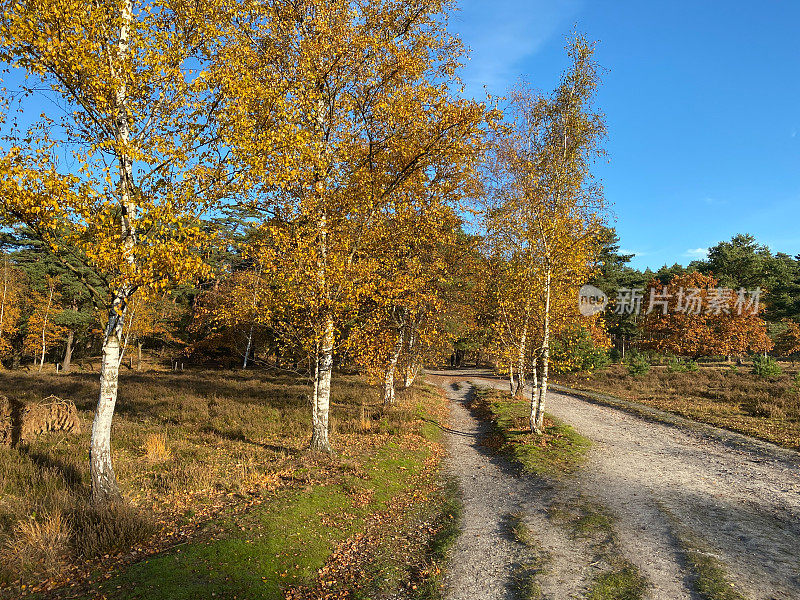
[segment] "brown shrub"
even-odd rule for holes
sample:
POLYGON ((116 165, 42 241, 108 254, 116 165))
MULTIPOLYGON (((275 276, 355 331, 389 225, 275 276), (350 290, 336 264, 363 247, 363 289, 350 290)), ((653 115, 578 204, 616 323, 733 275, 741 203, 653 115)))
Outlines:
POLYGON ((11 404, 6 396, 0 396, 0 445, 11 445, 13 440, 13 409, 11 404))
POLYGON ((145 458, 151 462, 162 462, 171 458, 171 452, 166 443, 166 437, 164 434, 150 433, 145 438, 143 449, 145 453, 145 458))
POLYGON ((33 516, 21 521, 15 526, 13 536, 6 542, 0 553, 4 579, 12 579, 33 573, 56 574, 65 563, 70 553, 69 541, 70 537, 69 525, 60 513, 55 513, 38 522, 33 516))
POLYGON ((99 505, 88 502, 81 502, 68 517, 72 534, 72 546, 78 555, 88 559, 109 554, 126 551, 136 545, 144 542, 155 532, 156 527, 152 517, 127 503, 114 503, 99 505))

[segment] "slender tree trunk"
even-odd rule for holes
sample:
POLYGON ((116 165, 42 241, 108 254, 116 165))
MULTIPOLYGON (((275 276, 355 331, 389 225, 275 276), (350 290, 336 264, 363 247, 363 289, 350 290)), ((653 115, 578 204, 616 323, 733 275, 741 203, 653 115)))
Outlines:
MULTIPOLYGON (((332 453, 329 437, 329 423, 330 389, 335 339, 335 327, 328 269, 328 227, 325 178, 328 170, 326 153, 324 149, 320 149, 315 170, 313 191, 317 212, 317 268, 316 277, 319 313, 322 336, 318 347, 315 371, 314 394, 312 410, 312 435, 310 449, 332 453)), ((328 109, 323 98, 324 85, 320 84, 315 117, 318 132, 325 137, 327 130, 326 118, 328 109)))
MULTIPOLYGON (((90 445, 90 467, 92 500, 99 504, 117 500, 121 498, 111 461, 111 427, 117 395, 119 366, 121 357, 120 350, 127 304, 131 289, 124 285, 115 292, 109 310, 108 321, 102 345, 100 375, 100 393, 93 423, 90 445)), ((131 268, 135 267, 134 249, 136 244, 135 234, 136 204, 132 198, 133 182, 133 164, 129 153, 130 131, 128 111, 127 80, 123 74, 116 74, 116 65, 112 64, 112 76, 118 76, 120 81, 115 94, 115 117, 114 121, 117 147, 116 151, 119 171, 120 230, 123 258, 131 268)), ((133 18, 132 0, 124 0, 122 5, 118 46, 119 64, 124 64, 129 54, 129 36, 133 18)))
POLYGON ((143 343, 141 342, 137 342, 137 371, 141 371, 142 367, 142 351, 143 343))
POLYGON ((406 370, 404 378, 404 390, 412 386, 422 367, 423 366, 418 363, 409 366, 406 370))
POLYGON ((68 334, 66 342, 66 346, 64 356, 62 363, 62 370, 64 373, 68 373, 70 369, 71 365, 71 360, 73 349, 74 335, 74 331, 70 330, 68 334))
MULTIPOLYGON (((2 300, 0 303, 0 348, 2 348, 2 341, 4 330, 4 322, 6 302, 8 286, 8 258, 4 255, 4 272, 3 283, 2 300)), ((1 362, 0 366, 2 366, 1 362)))
POLYGON ((535 416, 535 423, 532 423, 532 429, 537 433, 542 433, 543 427, 544 412, 547 398, 548 375, 549 367, 549 346, 550 324, 550 308, 551 286, 551 268, 548 264, 545 279, 545 297, 543 341, 541 354, 542 364, 542 375, 538 393, 537 408, 535 416))
POLYGON ((255 315, 257 303, 258 283, 260 281, 261 267, 259 264, 258 271, 255 273, 256 277, 253 287, 253 297, 252 301, 253 317, 253 321, 250 328, 247 342, 247 346, 244 357, 242 369, 246 369, 251 351, 255 324, 255 315))
POLYGON ((246 350, 244 354, 244 358, 242 368, 245 369, 247 368, 248 360, 251 351, 253 334, 254 328, 254 324, 252 324, 248 336, 246 350))
POLYGON ((42 328, 42 348, 41 357, 38 369, 38 372, 41 373, 43 366, 46 353, 46 332, 49 315, 49 311, 51 307, 54 290, 54 286, 50 285, 49 295, 42 328))
POLYGON ((403 327, 401 326, 398 330, 396 341, 391 355, 388 361, 387 367, 384 380, 384 391, 383 400, 385 405, 393 404, 395 399, 394 373, 402 350, 403 340, 403 327))
POLYGON ((418 314, 417 317, 412 317, 408 319, 409 331, 407 350, 408 357, 404 370, 403 386, 405 390, 413 384, 420 367, 416 364, 415 355, 416 335, 417 329, 422 318, 422 314, 418 314))
POLYGON ((527 341, 527 330, 528 328, 527 321, 524 327, 518 350, 517 363, 517 387, 514 393, 515 395, 521 393, 525 387, 525 353, 527 341))
POLYGON ((407 364, 404 370, 403 377, 403 389, 409 388, 413 383, 415 379, 416 373, 416 367, 411 364, 407 364))
POLYGON ((123 330, 125 307, 125 298, 118 294, 109 313, 109 321, 105 334, 102 349, 102 359, 100 371, 100 395, 93 423, 90 448, 90 465, 93 501, 101 503, 119 499, 120 495, 111 460, 111 428, 118 388, 118 376, 120 357, 120 341, 123 330))
POLYGON ((537 412, 539 407, 540 395, 540 391, 538 377, 539 372, 538 353, 534 355, 532 363, 532 378, 531 401, 531 406, 529 420, 532 432, 536 431, 535 425, 537 417, 537 412))
POLYGON ((510 393, 513 395, 515 392, 515 381, 514 364, 514 360, 509 360, 509 377, 510 393))
POLYGON ((516 390, 512 392, 515 395, 520 393, 525 389, 526 383, 525 355, 530 317, 531 305, 531 299, 527 297, 524 315, 525 319, 521 336, 520 341, 518 357, 517 384, 516 390))
POLYGON ((334 345, 334 322, 332 317, 327 315, 324 322, 324 333, 318 355, 315 376, 314 394, 312 416, 312 437, 310 445, 311 449, 331 453, 332 449, 329 440, 329 418, 330 392, 334 345))

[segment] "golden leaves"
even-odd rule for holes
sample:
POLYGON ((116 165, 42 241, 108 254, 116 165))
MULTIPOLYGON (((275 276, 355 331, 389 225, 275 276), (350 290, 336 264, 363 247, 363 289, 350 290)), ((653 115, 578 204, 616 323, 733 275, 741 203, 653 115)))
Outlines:
POLYGON ((215 102, 214 80, 203 76, 212 63, 207 60, 219 38, 198 39, 197 31, 221 33, 225 15, 213 0, 200 5, 134 4, 119 0, 99 4, 34 0, 23 4, 5 0, 0 31, 5 58, 51 85, 54 102, 72 108, 55 121, 46 114, 26 132, 11 131, 11 148, 0 159, 4 200, 2 219, 8 223, 23 223, 31 227, 54 254, 75 255, 99 273, 111 289, 155 291, 209 272, 201 257, 214 238, 201 224, 200 217, 228 191, 213 116, 215 102), (50 138, 54 123, 62 131, 61 139, 50 138), (187 69, 187 60, 194 61, 200 69, 187 69))
POLYGON ((572 64, 553 93, 548 98, 538 95, 522 85, 512 92, 512 103, 505 120, 494 128, 489 147, 486 208, 484 214, 489 250, 497 261, 498 313, 494 331, 500 346, 507 346, 510 352, 525 352, 525 345, 539 346, 546 354, 549 334, 579 320, 575 292, 591 273, 591 265, 598 250, 598 237, 603 201, 601 188, 593 181, 590 169, 592 158, 597 155, 604 130, 601 116, 592 109, 593 95, 598 79, 590 44, 578 36, 570 47, 572 64))

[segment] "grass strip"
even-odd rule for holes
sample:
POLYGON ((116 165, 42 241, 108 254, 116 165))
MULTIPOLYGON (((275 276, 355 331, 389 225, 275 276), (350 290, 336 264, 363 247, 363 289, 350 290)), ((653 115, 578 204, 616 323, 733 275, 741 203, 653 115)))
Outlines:
POLYGON ((668 520, 677 542, 684 554, 692 574, 693 586, 702 600, 749 600, 746 596, 739 592, 731 581, 724 563, 714 554, 706 543, 697 535, 680 522, 674 514, 662 505, 659 506, 668 520))
POLYGON ((650 585, 647 579, 636 566, 623 555, 613 529, 613 518, 603 506, 582 496, 578 496, 569 500, 551 506, 549 513, 552 518, 567 525, 575 536, 589 541, 595 554, 595 563, 598 568, 594 574, 586 594, 588 600, 640 600, 645 597, 650 585))
POLYGON ((539 582, 539 577, 544 573, 550 558, 523 519, 522 513, 513 513, 506 515, 505 521, 511 537, 518 545, 523 552, 523 559, 512 565, 509 578, 511 587, 516 598, 520 600, 541 600, 542 592, 539 582))
POLYGON ((490 420, 494 426, 484 445, 496 448, 510 456, 524 471, 545 477, 550 477, 573 472, 580 467, 591 444, 589 439, 581 435, 568 425, 550 415, 546 415, 543 434, 539 435, 531 432, 529 424, 529 402, 513 397, 507 392, 486 388, 480 388, 476 390, 473 406, 481 416, 490 420))

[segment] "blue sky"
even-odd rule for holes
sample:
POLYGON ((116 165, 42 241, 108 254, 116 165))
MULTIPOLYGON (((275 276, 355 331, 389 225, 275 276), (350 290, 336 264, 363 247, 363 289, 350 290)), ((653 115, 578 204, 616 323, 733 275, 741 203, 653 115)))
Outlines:
POLYGON ((608 71, 596 101, 607 117, 609 162, 597 165, 623 249, 637 255, 632 264, 640 268, 682 263, 703 256, 706 248, 737 233, 751 233, 774 251, 800 254, 800 2, 792 0, 763 2, 686 0, 656 2, 620 0, 461 0, 461 11, 451 19, 451 25, 473 52, 463 75, 468 94, 481 96, 484 87, 493 94, 502 94, 520 75, 545 92, 553 88, 566 65, 565 38, 575 27, 598 42, 597 59, 608 71))

